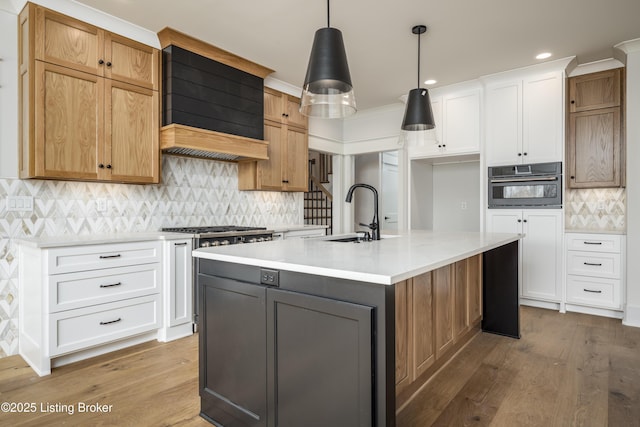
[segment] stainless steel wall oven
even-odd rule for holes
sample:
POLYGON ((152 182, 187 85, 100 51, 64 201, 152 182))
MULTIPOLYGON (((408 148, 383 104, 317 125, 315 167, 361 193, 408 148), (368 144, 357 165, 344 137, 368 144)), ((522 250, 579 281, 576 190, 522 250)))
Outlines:
POLYGON ((545 163, 488 167, 488 208, 562 208, 562 162, 553 162, 545 163))

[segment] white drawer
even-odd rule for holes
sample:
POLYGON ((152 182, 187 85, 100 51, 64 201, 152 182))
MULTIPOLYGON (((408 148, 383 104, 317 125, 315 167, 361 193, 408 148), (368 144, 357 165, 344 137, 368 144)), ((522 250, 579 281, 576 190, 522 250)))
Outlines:
POLYGON ((94 270, 75 273, 69 273, 49 276, 50 304, 50 313, 73 309, 147 295, 159 293, 161 288, 161 265, 156 263, 101 270, 94 270))
POLYGON ((593 234, 571 233, 567 233, 567 249, 570 250, 589 251, 598 252, 606 252, 621 253, 621 247, 622 235, 593 234))
POLYGON ((576 251, 569 251, 567 261, 567 274, 573 274, 618 279, 622 278, 620 268, 621 258, 620 254, 614 253, 580 252, 576 251))
POLYGON ((116 267, 148 263, 161 262, 161 241, 146 241, 144 242, 134 242, 96 245, 86 245, 53 249, 49 251, 48 264, 48 274, 57 274, 116 267))
POLYGON ((103 344, 119 339, 150 331, 160 327, 160 295, 153 295, 92 307, 55 313, 50 316, 50 357, 103 344))
POLYGON ((581 305, 585 305, 603 308, 616 309, 621 309, 621 284, 620 280, 569 275, 567 278, 567 302, 581 305))

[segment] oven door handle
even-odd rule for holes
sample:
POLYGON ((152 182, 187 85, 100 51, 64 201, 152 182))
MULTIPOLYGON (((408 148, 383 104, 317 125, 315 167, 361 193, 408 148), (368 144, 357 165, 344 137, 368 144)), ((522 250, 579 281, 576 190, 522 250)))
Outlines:
POLYGON ((538 177, 516 178, 503 178, 491 179, 490 183, 509 183, 511 182, 516 183, 524 182, 547 181, 558 181, 557 175, 552 177, 538 177))

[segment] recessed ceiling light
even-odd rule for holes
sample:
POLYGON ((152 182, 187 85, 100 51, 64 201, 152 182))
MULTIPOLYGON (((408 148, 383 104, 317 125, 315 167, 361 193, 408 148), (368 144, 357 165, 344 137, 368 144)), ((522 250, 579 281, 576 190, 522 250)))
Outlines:
POLYGON ((424 82, 424 84, 428 85, 432 85, 436 83, 437 83, 437 81, 433 79, 429 79, 424 82))
POLYGON ((552 54, 548 52, 543 52, 545 53, 541 53, 536 56, 536 59, 543 60, 541 59, 546 59, 552 56, 552 54))

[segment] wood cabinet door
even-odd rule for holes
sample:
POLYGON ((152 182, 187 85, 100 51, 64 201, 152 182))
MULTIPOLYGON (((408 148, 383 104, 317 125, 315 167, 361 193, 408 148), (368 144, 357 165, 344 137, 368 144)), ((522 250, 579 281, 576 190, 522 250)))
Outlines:
POLYGON ((470 325, 474 325, 482 319, 482 254, 480 254, 467 259, 468 297, 468 318, 470 325))
POLYGON ((469 329, 470 323, 469 324, 468 309, 469 305, 468 300, 468 290, 469 286, 468 279, 467 259, 456 262, 454 265, 454 275, 453 279, 454 293, 454 301, 453 334, 455 340, 464 335, 469 329))
POLYGON ((83 179, 94 180, 98 178, 98 165, 102 160, 101 148, 103 141, 103 111, 104 89, 103 79, 94 75, 80 72, 56 65, 35 61, 35 140, 30 155, 35 157, 35 175, 39 177, 69 179, 83 179))
POLYGON ((283 95, 287 98, 285 99, 286 105, 286 116, 288 125, 297 127, 303 129, 308 129, 308 118, 302 114, 301 114, 299 110, 300 106, 300 99, 289 95, 283 95))
POLYGON ((101 59, 104 63, 103 53, 104 39, 104 31, 96 27, 41 7, 33 5, 36 14, 35 43, 35 59, 71 68, 75 70, 101 76, 104 74, 104 64, 100 64, 101 59))
POLYGON ((621 68, 573 77, 569 79, 569 112, 574 113, 578 112, 604 108, 616 107, 621 105, 621 68))
POLYGON ((117 35, 107 32, 105 35, 105 77, 122 82, 128 83, 155 90, 158 90, 159 70, 159 51, 151 47, 117 35))
POLYGON ((488 166, 515 164, 521 163, 522 155, 521 147, 522 143, 522 82, 514 81, 488 87, 486 93, 486 154, 488 166))
POLYGON ((285 112, 283 108, 282 93, 273 89, 266 87, 264 89, 264 119, 274 121, 279 123, 283 123, 285 112))
POLYGON ((144 183, 159 183, 159 161, 160 157, 159 144, 159 127, 158 92, 140 87, 106 79, 105 84, 106 97, 105 102, 106 108, 105 123, 106 127, 105 144, 105 168, 101 169, 104 174, 103 179, 108 179, 119 182, 144 183))
POLYGON ((288 127, 287 132, 286 153, 284 153, 285 158, 285 162, 283 163, 282 182, 286 191, 307 191, 308 187, 308 136, 306 130, 288 127))
POLYGON ((262 190, 281 190, 283 185, 282 171, 283 157, 287 155, 283 150, 283 139, 287 137, 284 133, 285 128, 281 124, 265 121, 264 130, 264 140, 269 142, 268 151, 269 160, 261 160, 257 162, 257 189, 262 190))
POLYGON ((412 361, 411 357, 413 353, 411 343, 412 337, 412 295, 411 297, 412 285, 411 280, 405 280, 394 285, 395 291, 395 329, 396 333, 395 350, 396 361, 395 374, 396 394, 413 381, 413 376, 411 370, 412 361))
POLYGON ((453 330, 453 305, 454 292, 451 274, 451 266, 449 265, 433 271, 432 275, 434 298, 435 338, 435 349, 436 359, 438 358, 452 346, 454 341, 453 330))
POLYGON ((568 188, 620 187, 621 179, 621 145, 620 140, 621 120, 619 107, 585 111, 569 115, 569 131, 567 147, 568 173, 568 188))
POLYGON ((414 373, 414 380, 424 373, 435 361, 434 334, 434 319, 433 300, 432 273, 428 272, 421 275, 417 276, 412 279, 412 313, 413 319, 412 332, 413 340, 412 344, 413 354, 412 360, 414 373))
MULTIPOLYGON (((304 426, 369 427, 373 425, 373 400, 374 387, 372 374, 373 312, 373 307, 304 294, 267 288, 267 426, 304 426)), ((259 425, 254 421, 245 425, 259 425)), ((229 423, 224 425, 242 425, 229 423)), ((255 388, 261 393, 263 389, 255 388)))

